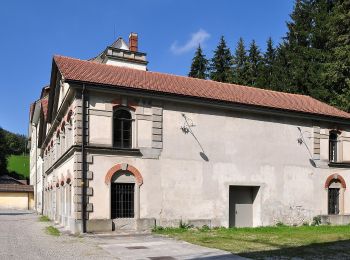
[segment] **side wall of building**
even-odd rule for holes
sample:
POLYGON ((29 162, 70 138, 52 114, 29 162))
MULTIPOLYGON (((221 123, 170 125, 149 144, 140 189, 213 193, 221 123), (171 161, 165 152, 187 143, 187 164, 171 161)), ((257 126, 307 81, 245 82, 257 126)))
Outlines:
MULTIPOLYGON (((348 170, 329 168, 323 154, 329 152, 323 143, 328 137, 321 140, 321 160, 315 156, 313 150, 315 143, 314 128, 319 126, 324 136, 328 136, 330 126, 305 119, 296 119, 257 115, 176 103, 164 103, 161 107, 161 118, 158 125, 154 122, 143 124, 147 114, 139 111, 154 110, 150 101, 148 109, 142 106, 148 102, 139 100, 135 108, 135 121, 133 125, 136 129, 133 134, 135 148, 140 148, 141 156, 91 153, 89 169, 93 174, 93 179, 88 183, 94 192, 89 201, 93 206, 93 211, 89 213, 89 219, 110 219, 110 185, 104 181, 107 173, 115 164, 127 164, 137 168, 144 179, 139 191, 139 218, 155 218, 160 225, 172 225, 181 221, 208 220, 212 225, 229 226, 229 186, 244 186, 259 187, 254 202, 253 226, 270 225, 280 221, 290 224, 300 224, 305 221, 310 221, 314 216, 327 213, 327 191, 323 185, 329 175, 336 173, 344 177, 346 182, 350 181, 347 177, 348 170), (157 145, 159 157, 145 159, 142 147, 136 145, 140 143, 147 144, 149 148, 157 145), (154 126, 159 126, 161 134, 156 137, 160 142, 155 145, 154 126), (139 137, 141 131, 143 136, 139 137)), ((89 122, 90 142, 97 144, 102 143, 107 146, 112 146, 112 111, 114 100, 111 96, 91 95, 90 106, 101 111, 89 122), (101 126, 106 126, 104 132, 101 126)), ((344 213, 350 213, 349 205, 345 203, 344 213)), ((345 191, 346 198, 350 195, 345 191)), ((124 106, 129 106, 125 100, 124 106)), ((120 99, 128 100, 125 96, 120 99)))

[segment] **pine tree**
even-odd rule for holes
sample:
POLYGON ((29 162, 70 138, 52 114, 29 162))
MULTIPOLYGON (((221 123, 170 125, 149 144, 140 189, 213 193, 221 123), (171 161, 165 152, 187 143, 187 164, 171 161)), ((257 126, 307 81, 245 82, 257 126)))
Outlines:
POLYGON ((285 92, 296 93, 297 91, 295 87, 296 86, 291 83, 291 73, 290 66, 291 66, 288 54, 287 48, 285 44, 280 44, 276 50, 275 66, 273 68, 273 76, 271 84, 272 85, 272 89, 279 91, 285 92))
POLYGON ((248 56, 248 85, 252 86, 256 86, 260 85, 259 83, 259 79, 261 71, 261 62, 262 58, 260 52, 260 51, 255 41, 254 39, 250 45, 248 56))
POLYGON ((274 89, 273 83, 274 81, 273 79, 275 75, 274 74, 274 69, 276 58, 276 51, 273 45, 273 42, 271 37, 269 37, 267 41, 267 46, 266 51, 264 54, 262 65, 262 71, 260 79, 261 85, 263 88, 274 89))
POLYGON ((207 79, 208 61, 203 53, 201 48, 200 45, 199 45, 195 53, 195 55, 193 59, 192 60, 191 68, 189 73, 188 76, 191 77, 203 79, 207 79))
POLYGON ((324 19, 330 15, 329 11, 324 4, 325 0, 297 0, 291 15, 291 21, 287 23, 288 31, 286 36, 282 45, 283 51, 288 64, 288 70, 282 70, 283 74, 276 74, 279 78, 277 82, 288 78, 286 89, 292 92, 303 94, 310 95, 320 100, 327 101, 329 98, 329 92, 320 76, 322 72, 325 59, 325 52, 324 47, 327 40, 325 38, 326 34, 323 33, 325 24, 324 19))
POLYGON ((232 80, 232 58, 230 50, 227 46, 224 37, 222 36, 220 40, 219 44, 214 52, 214 56, 211 60, 210 69, 210 79, 221 82, 231 82, 232 80))
POLYGON ((333 15, 329 21, 329 28, 330 38, 329 42, 330 54, 328 57, 328 61, 326 64, 326 69, 325 73, 327 84, 333 93, 331 100, 331 104, 335 105, 344 110, 350 111, 350 10, 350 0, 339 0, 335 2, 333 15))
POLYGON ((237 44, 236 50, 235 51, 235 55, 233 59, 233 66, 234 64, 233 73, 233 82, 237 84, 245 85, 249 83, 248 82, 247 80, 248 74, 247 57, 243 39, 241 38, 240 38, 237 44))

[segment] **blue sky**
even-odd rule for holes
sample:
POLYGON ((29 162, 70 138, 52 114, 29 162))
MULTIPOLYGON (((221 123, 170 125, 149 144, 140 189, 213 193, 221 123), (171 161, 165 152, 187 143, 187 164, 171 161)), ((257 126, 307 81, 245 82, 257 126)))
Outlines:
POLYGON ((134 0, 130 1, 104 0, 87 0, 33 1, 5 0, 0 2, 0 48, 1 52, 0 61, 0 126, 14 132, 27 134, 29 104, 38 98, 41 88, 49 82, 53 54, 57 54, 84 59, 90 58, 99 53, 119 35, 126 40, 130 32, 137 32, 139 36, 139 50, 147 53, 149 64, 149 70, 184 75, 188 73, 195 46, 201 41, 206 57, 211 57, 221 35, 224 35, 230 48, 234 49, 239 37, 243 37, 247 45, 254 38, 263 51, 266 40, 270 35, 276 45, 286 33, 286 24, 293 7, 294 0, 218 0, 214 1, 204 0, 200 1, 190 0, 134 0))

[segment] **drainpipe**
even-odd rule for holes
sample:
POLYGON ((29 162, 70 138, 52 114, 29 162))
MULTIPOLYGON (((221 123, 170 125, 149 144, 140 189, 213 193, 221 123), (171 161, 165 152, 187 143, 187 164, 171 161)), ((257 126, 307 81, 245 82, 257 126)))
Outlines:
POLYGON ((85 153, 86 135, 85 131, 86 127, 85 128, 86 120, 86 111, 85 104, 86 100, 85 93, 85 84, 83 84, 82 95, 81 93, 82 105, 82 142, 81 146, 82 154, 82 233, 86 233, 86 182, 86 155, 85 153))
POLYGON ((44 213, 44 161, 43 159, 42 166, 42 171, 41 169, 42 177, 42 192, 41 194, 42 198, 42 202, 41 215, 45 214, 44 213))

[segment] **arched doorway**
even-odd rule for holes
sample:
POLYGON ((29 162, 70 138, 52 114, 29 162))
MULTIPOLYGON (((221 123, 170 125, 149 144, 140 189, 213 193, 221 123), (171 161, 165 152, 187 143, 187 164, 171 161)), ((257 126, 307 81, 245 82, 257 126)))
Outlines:
POLYGON ((135 218, 135 179, 133 175, 128 171, 120 171, 113 175, 111 182, 111 219, 122 218, 135 218))
POLYGON ((110 169, 107 173, 105 179, 105 183, 110 186, 110 215, 111 219, 128 219, 132 218, 139 219, 140 217, 139 212, 140 207, 139 203, 140 199, 140 187, 143 183, 143 179, 139 171, 134 167, 130 165, 126 164, 117 164, 110 169))
POLYGON ((328 214, 333 215, 345 214, 344 213, 344 193, 346 186, 344 179, 339 175, 335 174, 333 174, 327 178, 325 185, 326 190, 327 188, 328 196, 328 214))

